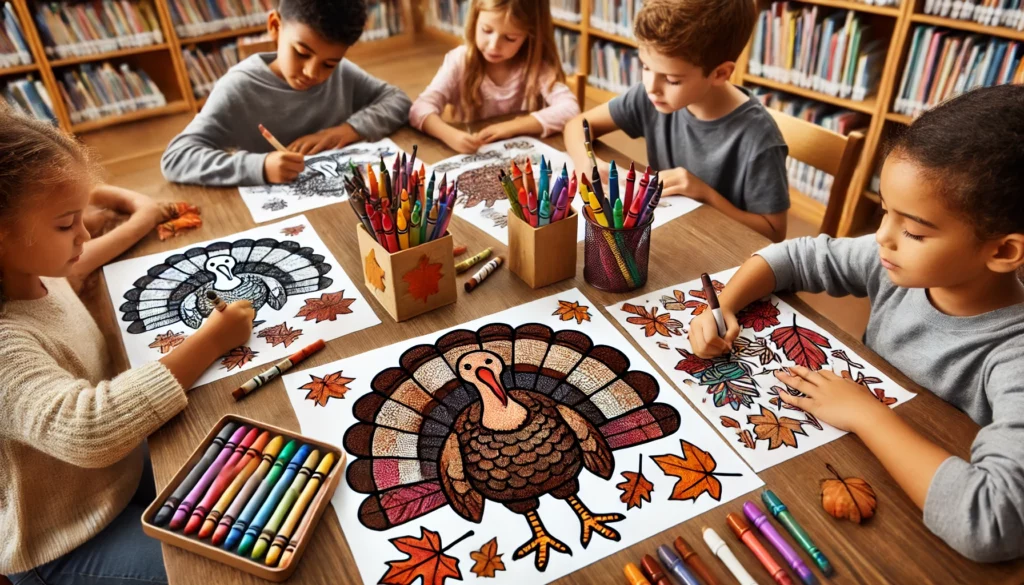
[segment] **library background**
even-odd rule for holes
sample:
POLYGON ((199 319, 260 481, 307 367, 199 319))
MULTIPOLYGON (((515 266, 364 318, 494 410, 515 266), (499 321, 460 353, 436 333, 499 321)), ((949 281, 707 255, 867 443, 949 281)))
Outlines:
MULTIPOLYGON (((760 13, 754 34, 739 63, 733 81, 748 88, 767 106, 843 134, 859 129, 865 136, 864 150, 845 202, 838 234, 858 233, 876 213, 879 152, 887 134, 945 99, 975 87, 1024 82, 1024 0, 808 0, 773 3, 760 13)), ((105 0, 67 1, 7 0, 0 15, 0 92, 10 105, 79 135, 121 124, 176 113, 200 111, 216 80, 245 55, 245 46, 265 43, 265 16, 277 0, 105 0)), ((576 93, 588 106, 609 100, 641 79, 632 24, 642 0, 551 0, 562 64, 576 93)), ((381 0, 373 4, 366 32, 354 51, 384 49, 387 44, 412 43, 425 36, 455 46, 460 43, 468 0, 381 0)), ((814 223, 821 222, 833 178, 791 159, 789 168, 794 211, 814 223)))

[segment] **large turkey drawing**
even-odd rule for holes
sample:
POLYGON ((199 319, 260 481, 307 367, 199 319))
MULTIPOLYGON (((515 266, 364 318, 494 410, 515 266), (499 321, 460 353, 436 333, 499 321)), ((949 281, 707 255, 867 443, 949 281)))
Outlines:
POLYGON ((360 398, 353 407, 358 422, 345 433, 344 447, 357 458, 346 471, 349 484, 356 492, 370 494, 360 505, 359 520, 370 529, 387 530, 447 505, 465 519, 480 523, 487 499, 525 516, 534 537, 514 552, 516 561, 536 551, 535 568, 545 571, 550 549, 572 555, 570 548, 547 532, 538 513, 539 498, 547 494, 566 501, 581 521, 581 545, 586 548, 594 532, 616 541, 621 536, 607 524, 625 519, 621 514, 595 514, 577 496, 582 469, 608 480, 614 472, 613 450, 635 446, 673 434, 679 427, 679 414, 670 406, 654 402, 659 392, 658 382, 646 372, 630 371, 628 358, 614 347, 595 345, 587 335, 575 330, 554 331, 543 324, 528 324, 517 327, 493 323, 476 331, 458 330, 445 334, 433 345, 418 345, 406 351, 399 359, 400 366, 381 371, 371 382, 372 392, 360 398))
POLYGON ((227 303, 244 299, 251 301, 257 313, 265 304, 276 310, 283 308, 289 296, 315 292, 329 287, 333 280, 323 276, 333 268, 319 255, 295 242, 265 238, 260 240, 244 239, 233 242, 218 242, 170 256, 162 263, 148 270, 147 275, 135 281, 134 286, 123 297, 128 301, 121 305, 122 319, 131 322, 127 332, 138 334, 181 321, 193 329, 198 329, 214 308, 206 293, 212 290, 227 303))

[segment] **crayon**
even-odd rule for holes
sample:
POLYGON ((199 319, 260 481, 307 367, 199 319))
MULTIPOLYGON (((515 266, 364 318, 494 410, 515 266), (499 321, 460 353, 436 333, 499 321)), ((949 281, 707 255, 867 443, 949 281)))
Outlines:
POLYGON ((391 217, 388 213, 383 213, 382 226, 385 234, 386 244, 385 246, 389 252, 394 253, 400 251, 399 243, 396 235, 395 224, 391 217))
POLYGON ((517 192, 521 189, 525 188, 522 172, 513 160, 511 169, 513 184, 517 192))
POLYGON ((629 210, 632 204, 634 186, 636 178, 635 167, 634 163, 631 161, 628 173, 627 173, 623 208, 629 210))
MULTIPOLYGON (((320 486, 324 482, 334 463, 334 454, 329 452, 324 457, 306 484, 271 543, 265 562, 267 566, 278 566, 281 555, 308 507, 315 496, 320 486)), ((342 464, 344 461, 344 454, 342 454, 342 464)))
POLYGON ((649 582, 637 566, 633 563, 627 563, 624 568, 624 572, 628 585, 651 585, 649 582))
POLYGON ((591 180, 592 191, 598 198, 600 203, 600 207, 603 213, 610 215, 612 211, 607 198, 605 196, 603 187, 597 167, 594 167, 591 180))
POLYGON ((639 193, 633 200, 631 207, 630 207, 624 220, 624 228, 632 228, 636 226, 639 219, 640 214, 643 209, 643 196, 642 198, 639 193))
POLYGON ((520 209, 524 212, 524 221, 532 225, 532 221, 529 209, 529 199, 524 188, 519 188, 517 198, 520 205, 520 209))
POLYGON ((265 385, 293 367, 325 347, 325 342, 321 339, 316 341, 281 361, 244 384, 232 392, 232 396, 236 401, 240 400, 257 389, 265 385))
POLYGON ((805 585, 817 585, 817 580, 812 571, 805 565, 796 552, 771 524, 768 520, 766 514, 760 510, 756 504, 750 501, 746 501, 743 506, 744 514, 757 529, 779 553, 805 585))
MULTIPOLYGON (((289 458, 296 447, 295 441, 291 441, 282 451, 284 436, 278 436, 267 445, 255 470, 245 482, 234 498, 229 502, 227 511, 223 512, 217 524, 211 541, 213 545, 218 546, 223 542, 234 522, 250 499, 259 488, 279 455, 287 454, 289 458)), ((200 532, 200 537, 205 538, 202 531, 207 530, 205 523, 200 532)), ((229 489, 222 498, 226 497, 231 490, 229 485, 229 489)), ((207 522, 211 522, 211 516, 207 516, 207 522)))
POLYGON ((558 221, 564 219, 569 215, 568 210, 570 209, 569 205, 570 199, 569 192, 567 187, 562 187, 560 190, 557 202, 555 214, 552 218, 552 221, 558 221))
POLYGON ((641 226, 649 221, 653 221, 655 211, 661 199, 663 188, 663 183, 659 182, 656 187, 654 194, 650 199, 646 209, 643 213, 639 220, 641 226))
POLYGON ((767 510, 775 517, 778 522, 784 526, 793 538, 815 562, 819 569, 827 576, 834 574, 834 569, 822 551, 816 546, 811 538, 796 520, 783 502, 770 490, 765 490, 762 494, 762 500, 767 510))
POLYGON ((413 209, 411 219, 411 223, 409 227, 409 231, 410 247, 416 247, 421 243, 420 239, 421 215, 422 211, 420 201, 417 200, 413 209))
POLYGON ((637 189, 634 198, 643 198, 648 186, 650 179, 651 172, 651 168, 648 166, 646 170, 642 176, 637 184, 637 189))
MULTIPOLYGON (((260 502, 259 509, 246 528, 236 551, 240 556, 248 556, 258 536, 288 489, 298 472, 300 467, 307 459, 314 449, 309 445, 303 445, 296 452, 269 494, 264 501, 260 502)), ((231 537, 236 533, 233 526, 231 537)), ((229 535, 229 543, 231 539, 229 535)))
POLYGON ((382 245, 387 250, 386 236, 383 230, 382 221, 383 214, 380 212, 374 212, 370 219, 374 232, 373 234, 378 243, 382 245))
POLYGON ((528 157, 525 164, 524 175, 525 186, 528 193, 533 193, 536 197, 537 187, 534 178, 532 165, 530 160, 528 157))
POLYGON ((615 161, 613 159, 610 163, 609 178, 609 188, 608 193, 609 203, 613 209, 615 204, 619 199, 618 192, 619 188, 618 179, 618 173, 615 161))
POLYGON ((592 167, 597 167, 596 158, 592 146, 592 138, 590 126, 588 121, 585 117, 583 120, 583 127, 585 140, 584 144, 591 163, 592 167))
POLYGON ((261 478, 268 470, 284 442, 284 436, 277 436, 268 442, 259 455, 250 459, 243 469, 235 476, 231 483, 218 500, 216 504, 206 517, 198 534, 199 539, 206 539, 212 535, 218 523, 230 506, 240 499, 249 497, 243 493, 249 484, 254 483, 249 495, 256 489, 258 482, 250 482, 257 470, 263 468, 261 478))
POLYGON ((455 269, 457 274, 460 274, 468 270, 476 264, 488 258, 492 252, 492 248, 489 247, 471 257, 456 264, 455 269))
POLYGON ((544 226, 549 225, 551 220, 551 209, 550 202, 545 195, 541 204, 540 203, 538 226, 544 226))
POLYGON ((232 457, 238 443, 242 440, 249 429, 243 425, 238 428, 220 452, 216 459, 205 472, 199 481, 182 501, 173 515, 169 524, 170 528, 174 530, 182 528, 195 504, 207 490, 228 461, 232 457))
POLYGON ((434 229, 430 238, 431 242, 432 241, 442 236, 445 224, 446 214, 449 212, 447 200, 440 204, 438 212, 437 220, 435 224, 434 229))
POLYGON ((213 440, 203 455, 157 512, 152 521, 155 526, 162 526, 169 521, 180 502, 197 483, 204 473, 217 457, 235 430, 235 423, 227 423, 213 440))
POLYGON ((677 537, 674 542, 674 547, 679 554, 696 575, 703 581, 704 585, 720 585, 718 581, 703 562, 701 558, 693 551, 685 540, 681 537, 677 537))
POLYGON ((779 565, 753 532, 745 520, 740 516, 734 513, 729 513, 726 519, 727 523, 736 536, 749 548, 775 582, 779 585, 793 585, 791 578, 786 574, 783 568, 779 565))
POLYGON ((466 253, 468 247, 464 245, 457 245, 453 247, 453 256, 457 257, 461 255, 466 253))
POLYGON ((700 278, 706 302, 711 310, 715 319, 718 335, 723 338, 726 333, 727 329, 716 292, 710 277, 707 273, 702 273, 700 278))
POLYGON ((575 170, 574 170, 571 177, 569 181, 569 190, 570 202, 574 197, 578 189, 578 185, 577 176, 575 170))
POLYGON ((208 513, 241 470, 252 460, 258 458, 270 438, 269 432, 265 431, 258 433, 258 429, 253 426, 237 449, 244 449, 244 454, 238 459, 233 462, 229 459, 202 499, 194 508, 185 526, 184 535, 190 535, 198 531, 208 513))
MULTIPOLYGON (((405 250, 409 248, 410 241, 409 243, 408 225, 406 221, 404 213, 399 213, 397 219, 397 236, 400 250, 405 250)), ((406 200, 406 205, 409 203, 406 200)))
POLYGON ((529 213, 530 225, 533 227, 539 227, 539 205, 536 194, 532 191, 527 191, 527 197, 529 213))
POLYGON ((379 200, 380 190, 379 182, 371 164, 367 164, 367 182, 370 189, 370 194, 371 200, 379 200))
POLYGON ((221 527, 230 515, 236 518, 230 527, 230 531, 224 540, 224 549, 229 550, 234 549, 242 537, 249 523, 257 513, 267 497, 277 484, 286 467, 294 457, 299 445, 295 440, 291 440, 285 446, 251 498, 247 501, 240 514, 236 517, 230 512, 234 509, 234 505, 221 521, 221 527))
POLYGON ((645 554, 642 559, 641 564, 641 568, 644 574, 651 583, 651 585, 672 585, 669 581, 667 576, 661 566, 654 558, 649 555, 645 554))
POLYGON ((447 208, 447 212, 443 219, 443 222, 439 222, 440 226, 437 230, 437 232, 434 239, 442 237, 448 232, 448 228, 452 218, 454 210, 454 204, 458 183, 456 180, 455 187, 451 191, 448 200, 446 204, 447 208))
POLYGON ((544 156, 541 154, 540 164, 540 168, 538 180, 538 200, 547 193, 548 185, 548 171, 546 167, 544 156))
POLYGON ((617 229, 621 229, 624 227, 623 208, 623 201, 618 198, 615 202, 613 212, 614 227, 617 229))
POLYGON ((600 200, 596 193, 589 193, 589 204, 594 213, 595 218, 602 227, 611 227, 608 222, 600 200))
POLYGON ((253 547, 250 557, 255 560, 263 557, 286 516, 290 512, 300 493, 303 489, 319 463, 320 457, 319 451, 314 449, 307 458, 300 469, 258 537, 253 547))
POLYGON ((435 180, 435 174, 432 173, 430 182, 426 193, 424 206, 421 213, 420 238, 420 243, 426 243, 429 239, 430 232, 428 230, 433 227, 428 225, 428 218, 433 206, 433 196, 435 180))
POLYGON ((757 581, 750 575, 721 538, 714 529, 705 526, 702 531, 704 540, 711 550, 713 554, 719 558, 726 567, 733 575, 740 585, 758 585, 757 581))
POLYGON ((221 312, 226 309, 227 305, 219 296, 215 291, 209 290, 206 294, 208 300, 214 305, 216 310, 221 312))
POLYGON ((430 241, 435 230, 438 218, 438 210, 439 206, 438 201, 435 200, 428 216, 426 234, 426 239, 420 241, 423 242, 430 241))
POLYGON ((662 563, 671 574, 675 575, 677 581, 685 585, 701 585, 700 581, 688 570, 682 560, 666 545, 660 545, 658 548, 658 555, 662 563))
POLYGON ((464 284, 467 293, 471 292, 483 282, 487 278, 503 264, 503 257, 498 256, 486 264, 464 284))
POLYGON ((259 123, 258 127, 263 137, 274 147, 277 152, 291 152, 263 125, 259 123))

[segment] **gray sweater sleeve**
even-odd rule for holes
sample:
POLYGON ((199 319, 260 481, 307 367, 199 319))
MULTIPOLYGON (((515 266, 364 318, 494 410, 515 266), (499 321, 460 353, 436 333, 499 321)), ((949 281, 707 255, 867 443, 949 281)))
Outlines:
POLYGON ((377 141, 393 133, 407 122, 412 103, 406 94, 400 89, 368 74, 352 62, 345 60, 342 65, 345 69, 345 82, 353 88, 353 113, 347 121, 365 141, 377 141))
POLYGON ((863 297, 878 289, 882 269, 878 254, 878 246, 872 234, 856 238, 833 238, 823 235, 815 238, 804 237, 775 244, 757 252, 772 268, 776 281, 775 290, 803 291, 816 293, 826 291, 833 296, 853 295, 863 297))

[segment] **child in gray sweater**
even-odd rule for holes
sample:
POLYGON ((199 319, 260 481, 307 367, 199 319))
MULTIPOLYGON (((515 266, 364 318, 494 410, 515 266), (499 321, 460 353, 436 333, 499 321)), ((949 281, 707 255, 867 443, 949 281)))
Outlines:
POLYGON ((161 160, 162 173, 169 181, 218 186, 242 186, 292 182, 304 168, 304 156, 343 146, 361 140, 378 141, 406 123, 411 102, 401 90, 367 74, 343 57, 362 33, 367 16, 364 0, 281 0, 278 10, 268 16, 268 30, 277 44, 277 52, 254 55, 232 68, 215 86, 205 106, 185 130, 170 143, 161 160), (276 152, 258 130, 262 123, 292 152, 276 152))
POLYGON ((695 319, 689 337, 697 355, 710 357, 727 353, 739 330, 734 313, 776 289, 869 297, 872 311, 863 342, 914 381, 966 413, 982 427, 972 443, 970 462, 955 456, 926 439, 857 384, 828 372, 796 368, 777 376, 804 396, 781 395, 788 402, 839 428, 857 434, 922 511, 925 525, 954 549, 972 560, 991 562, 1024 557, 1024 284, 1017 278, 1024 261, 1024 149, 1024 86, 1000 86, 972 91, 925 113, 892 143, 881 174, 884 217, 875 235, 855 239, 805 238, 771 246, 745 262, 719 297, 729 330, 722 339, 709 312, 695 319))

